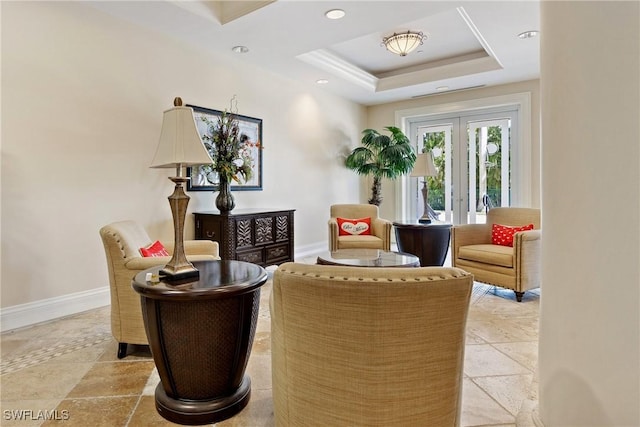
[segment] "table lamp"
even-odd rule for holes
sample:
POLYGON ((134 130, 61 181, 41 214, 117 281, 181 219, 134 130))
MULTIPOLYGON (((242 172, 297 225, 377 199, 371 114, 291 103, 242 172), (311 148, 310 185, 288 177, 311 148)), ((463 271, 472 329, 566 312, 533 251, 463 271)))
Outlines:
POLYGON ((160 270, 160 275, 165 280, 179 280, 191 277, 198 277, 200 272, 187 260, 184 248, 184 224, 189 198, 184 191, 184 184, 190 178, 183 176, 183 167, 206 164, 211 164, 212 160, 202 141, 197 129, 192 108, 183 106, 181 98, 177 97, 174 100, 174 107, 164 112, 160 140, 150 168, 176 168, 176 176, 168 178, 175 183, 174 192, 168 198, 173 218, 175 243, 172 258, 166 266, 160 270))
POLYGON ((424 212, 421 218, 417 219, 421 223, 431 223, 430 207, 428 201, 428 189, 426 177, 433 176, 437 176, 437 171, 434 162, 431 150, 424 153, 418 154, 414 166, 410 175, 412 177, 424 177, 422 191, 424 206, 424 212))

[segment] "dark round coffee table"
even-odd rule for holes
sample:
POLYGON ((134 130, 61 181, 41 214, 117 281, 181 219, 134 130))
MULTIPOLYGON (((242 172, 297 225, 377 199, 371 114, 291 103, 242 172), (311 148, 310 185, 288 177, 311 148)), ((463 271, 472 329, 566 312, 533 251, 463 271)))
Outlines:
POLYGON ((387 251, 376 249, 340 249, 336 251, 323 253, 317 257, 317 264, 363 267, 416 267, 420 265, 420 261, 418 257, 411 254, 399 252, 387 251))
POLYGON ((199 278, 185 280, 180 282, 147 281, 147 273, 157 274, 162 267, 155 267, 137 274, 132 283, 133 289, 141 295, 144 322, 151 351, 161 380, 155 391, 156 409, 160 415, 172 422, 189 425, 210 424, 226 419, 240 412, 250 400, 251 382, 245 371, 251 350, 257 321, 261 287, 267 280, 267 272, 258 265, 240 261, 220 260, 193 262, 200 273, 199 278))

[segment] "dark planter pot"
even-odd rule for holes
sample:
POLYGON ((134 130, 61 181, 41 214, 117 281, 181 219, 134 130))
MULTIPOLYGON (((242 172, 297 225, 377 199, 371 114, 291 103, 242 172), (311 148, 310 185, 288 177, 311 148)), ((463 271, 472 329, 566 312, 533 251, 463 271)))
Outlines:
POLYGON ((452 224, 435 221, 428 223, 421 223, 415 220, 402 220, 393 222, 398 250, 418 256, 420 259, 420 266, 443 266, 449 249, 451 230, 452 224))
POLYGON ((136 274, 132 286, 140 294, 146 331, 152 355, 161 380, 155 391, 156 409, 161 416, 172 422, 188 425, 211 424, 228 418, 240 412, 250 400, 251 382, 245 371, 251 351, 259 311, 260 288, 267 280, 267 272, 259 265, 238 261, 220 260, 193 263, 200 273, 200 277, 187 282, 175 283, 164 281, 157 283, 146 281, 146 273, 158 274, 160 266, 136 274))

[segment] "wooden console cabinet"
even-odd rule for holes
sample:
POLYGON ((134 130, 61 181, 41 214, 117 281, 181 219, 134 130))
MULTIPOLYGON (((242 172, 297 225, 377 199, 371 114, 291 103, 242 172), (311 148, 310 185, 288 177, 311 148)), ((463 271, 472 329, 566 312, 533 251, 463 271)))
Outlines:
POLYGON ((195 220, 195 239, 218 241, 221 258, 227 260, 236 260, 254 263, 264 267, 271 265, 276 265, 294 260, 294 210, 237 209, 227 214, 222 214, 218 211, 194 212, 195 220))

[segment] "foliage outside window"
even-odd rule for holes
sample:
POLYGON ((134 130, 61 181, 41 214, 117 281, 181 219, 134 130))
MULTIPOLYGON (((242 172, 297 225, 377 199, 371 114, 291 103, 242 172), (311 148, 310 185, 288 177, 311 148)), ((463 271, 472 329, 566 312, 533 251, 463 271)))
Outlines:
MULTIPOLYGON (((488 204, 491 206, 501 206, 501 163, 502 159, 501 140, 501 128, 498 126, 489 126, 488 131, 487 143, 494 143, 499 149, 493 154, 487 154, 485 159, 479 159, 476 163, 476 176, 479 176, 480 170, 480 161, 484 161, 486 166, 487 188, 487 194, 481 194, 479 180, 476 180, 476 193, 478 198, 476 201, 476 205, 480 211, 488 204), (485 195, 488 199, 484 200, 485 195)), ((445 132, 432 132, 424 135, 422 152, 433 151, 436 147, 441 154, 438 156, 434 156, 434 161, 437 171, 437 176, 433 177, 426 177, 429 193, 429 205, 435 210, 445 210, 445 132)), ((473 142, 478 146, 478 140, 473 142)))

